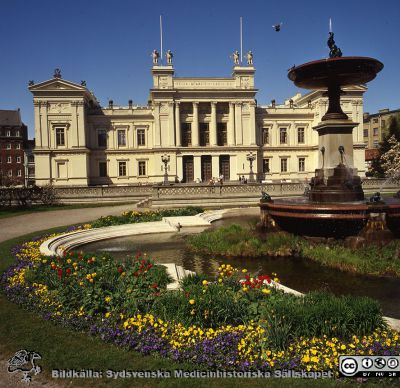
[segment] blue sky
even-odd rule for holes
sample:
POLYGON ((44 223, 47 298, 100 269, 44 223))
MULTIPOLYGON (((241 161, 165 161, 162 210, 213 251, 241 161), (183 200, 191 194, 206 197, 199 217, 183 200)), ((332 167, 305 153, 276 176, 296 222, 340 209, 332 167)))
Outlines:
POLYGON ((63 78, 78 83, 86 79, 88 88, 93 91, 102 105, 107 105, 108 99, 113 99, 115 105, 126 105, 130 98, 137 104, 146 104, 151 86, 151 51, 155 48, 159 49, 159 14, 163 15, 164 48, 173 50, 176 76, 209 76, 226 77, 231 75, 232 65, 230 54, 240 48, 239 17, 243 17, 243 50, 253 50, 256 73, 257 101, 266 105, 272 99, 281 102, 299 91, 287 78, 287 71, 291 66, 328 56, 327 40, 330 16, 332 19, 336 42, 345 55, 371 56, 382 61, 386 67, 370 85, 364 100, 364 111, 374 112, 382 108, 400 108, 399 94, 400 76, 399 72, 400 54, 398 43, 400 15, 400 2, 396 0, 338 0, 329 2, 320 0, 289 0, 225 1, 156 0, 150 1, 106 0, 71 0, 63 2, 44 0, 31 1, 13 0, 0 0, 0 37, 2 57, 0 61, 0 109, 21 109, 23 121, 28 125, 30 137, 33 137, 33 111, 32 96, 26 87, 30 78, 37 83, 50 79, 56 66, 61 68, 63 78), (278 34, 271 26, 282 21, 282 29, 278 34))

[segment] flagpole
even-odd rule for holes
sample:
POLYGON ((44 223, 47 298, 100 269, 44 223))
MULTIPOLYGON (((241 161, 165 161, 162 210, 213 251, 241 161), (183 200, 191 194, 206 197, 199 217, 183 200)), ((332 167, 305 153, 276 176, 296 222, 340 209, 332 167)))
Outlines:
POLYGON ((161 62, 163 58, 163 41, 162 24, 162 15, 160 15, 160 52, 161 62))
POLYGON ((242 30, 242 17, 240 17, 240 63, 242 63, 242 59, 243 47, 242 30))

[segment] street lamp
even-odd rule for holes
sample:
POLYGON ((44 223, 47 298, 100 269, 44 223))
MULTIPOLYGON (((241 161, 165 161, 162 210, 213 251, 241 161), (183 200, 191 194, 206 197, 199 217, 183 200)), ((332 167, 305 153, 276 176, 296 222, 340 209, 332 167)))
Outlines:
POLYGON ((246 159, 249 161, 250 165, 250 171, 249 178, 249 182, 254 182, 253 164, 254 160, 256 159, 256 155, 253 154, 251 150, 250 153, 246 155, 246 159))
POLYGON ((161 156, 161 159, 164 164, 164 179, 163 183, 164 185, 168 185, 168 164, 170 161, 170 156, 166 154, 165 154, 161 156))

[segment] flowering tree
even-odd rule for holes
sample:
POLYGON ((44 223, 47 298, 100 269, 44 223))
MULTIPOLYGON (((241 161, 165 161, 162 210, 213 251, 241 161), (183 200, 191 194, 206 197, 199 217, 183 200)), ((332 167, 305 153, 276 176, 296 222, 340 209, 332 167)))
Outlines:
POLYGON ((385 134, 384 135, 383 140, 379 145, 379 154, 372 162, 371 168, 369 174, 376 177, 383 178, 390 173, 386 170, 390 167, 392 172, 397 169, 389 165, 392 159, 390 158, 395 156, 391 151, 394 145, 393 140, 391 144, 388 140, 393 138, 394 141, 399 142, 400 140, 400 114, 396 114, 390 118, 388 127, 384 129, 385 134), (383 155, 388 154, 389 159, 387 161, 383 159, 383 155), (386 169, 383 165, 385 162, 388 163, 386 169))
POLYGON ((400 140, 399 142, 393 134, 388 140, 390 147, 388 151, 381 155, 382 167, 387 177, 392 177, 394 178, 400 176, 400 140))

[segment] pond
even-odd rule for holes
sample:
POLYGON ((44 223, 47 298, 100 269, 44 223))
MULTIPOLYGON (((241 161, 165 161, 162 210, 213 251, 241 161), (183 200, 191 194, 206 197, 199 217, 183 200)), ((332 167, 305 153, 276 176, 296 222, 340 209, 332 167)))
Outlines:
MULTIPOLYGON (((282 284, 301 292, 316 290, 326 290, 338 295, 350 294, 364 296, 368 296, 377 300, 381 303, 384 315, 400 319, 400 278, 379 278, 352 274, 329 268, 309 260, 290 257, 268 257, 223 259, 202 256, 193 254, 185 249, 185 238, 192 233, 198 233, 204 229, 191 228, 187 229, 183 228, 180 233, 163 233, 155 235, 130 236, 100 241, 81 246, 82 250, 89 252, 107 252, 118 260, 128 260, 139 251, 146 254, 157 263, 169 263, 173 262, 189 270, 213 276, 217 274, 219 266, 225 262, 237 267, 246 268, 251 272, 260 271, 265 274, 277 273, 282 284)), ((229 225, 234 223, 243 225, 254 224, 258 221, 259 208, 229 211, 224 218, 213 223, 212 228, 229 225)))

